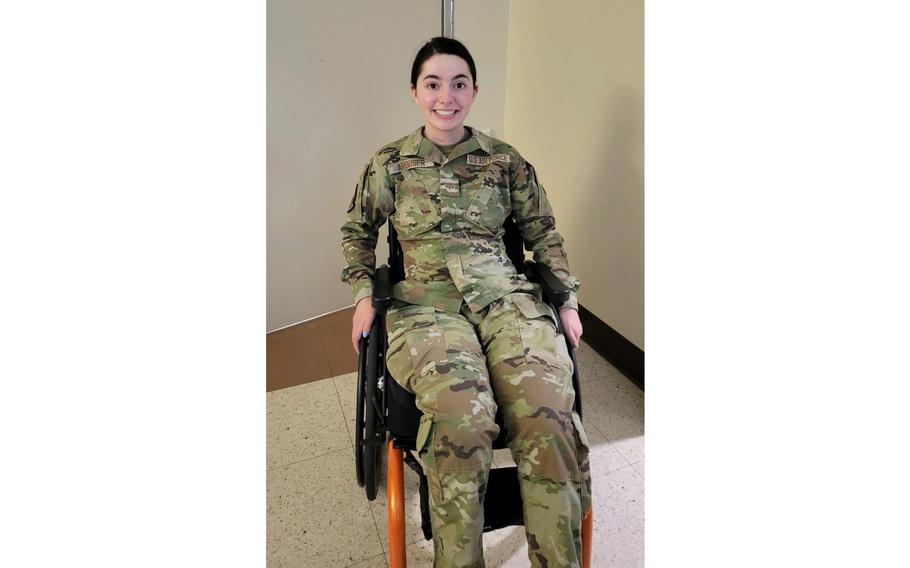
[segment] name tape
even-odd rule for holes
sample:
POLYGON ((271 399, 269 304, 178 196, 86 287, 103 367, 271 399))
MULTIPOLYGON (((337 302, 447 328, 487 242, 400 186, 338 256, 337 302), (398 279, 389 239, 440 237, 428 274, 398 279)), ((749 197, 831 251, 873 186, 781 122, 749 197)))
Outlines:
POLYGON ((406 160, 403 160, 396 163, 392 163, 388 164, 387 169, 390 174, 399 173, 397 172, 420 167, 424 167, 435 166, 434 162, 421 159, 410 159, 406 160))

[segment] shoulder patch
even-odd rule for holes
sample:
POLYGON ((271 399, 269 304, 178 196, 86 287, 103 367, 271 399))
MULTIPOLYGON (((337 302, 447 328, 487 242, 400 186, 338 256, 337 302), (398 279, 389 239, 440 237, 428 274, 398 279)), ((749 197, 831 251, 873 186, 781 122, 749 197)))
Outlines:
MULTIPOLYGON (((365 166, 359 182, 355 186, 354 192, 346 212, 350 214, 356 205, 358 195, 366 188, 368 177, 373 174, 372 163, 372 159, 367 162, 365 166)), ((361 206, 362 204, 362 197, 361 199, 361 206)), ((362 206, 361 211, 362 213, 362 206)))

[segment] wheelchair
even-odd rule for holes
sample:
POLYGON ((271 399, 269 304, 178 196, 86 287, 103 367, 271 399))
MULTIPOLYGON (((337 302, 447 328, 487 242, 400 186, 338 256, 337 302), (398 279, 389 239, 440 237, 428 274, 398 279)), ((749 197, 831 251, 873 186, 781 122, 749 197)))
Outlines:
MULTIPOLYGON (((389 559, 391 568, 406 568, 406 540, 404 494, 404 463, 418 474, 422 533, 425 539, 432 540, 427 477, 415 456, 417 432, 422 414, 415 404, 415 396, 400 386, 386 371, 385 358, 387 345, 385 314, 390 302, 392 284, 404 279, 402 253, 393 225, 388 223, 389 262, 375 271, 373 303, 376 315, 368 336, 361 339, 357 383, 355 437, 355 466, 358 485, 365 489, 368 500, 376 500, 382 449, 387 451, 387 474, 389 559)), ((502 468, 491 468, 484 503, 484 532, 510 526, 520 526, 524 524, 517 466, 502 468)), ((569 289, 544 265, 525 260, 522 237, 513 219, 509 218, 504 225, 504 239, 507 254, 517 270, 542 287, 544 300, 558 314, 558 308, 569 298, 569 289)), ((592 555, 593 507, 585 515, 582 526, 583 568, 589 568, 592 555)), ((581 416, 582 412, 580 387, 574 349, 566 339, 567 348, 573 364, 572 382, 576 395, 573 409, 581 416)), ((493 444, 493 450, 505 448, 506 431, 499 411, 495 419, 501 432, 493 444)), ((557 333, 564 337, 561 320, 556 317, 557 333)))

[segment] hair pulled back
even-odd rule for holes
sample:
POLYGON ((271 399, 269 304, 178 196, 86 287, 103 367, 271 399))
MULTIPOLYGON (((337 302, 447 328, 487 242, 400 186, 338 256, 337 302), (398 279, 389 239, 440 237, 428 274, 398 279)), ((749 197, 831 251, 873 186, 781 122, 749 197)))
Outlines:
POLYGON ((460 42, 452 38, 442 37, 434 37, 422 46, 416 55, 412 66, 410 83, 411 87, 415 87, 424 62, 435 54, 446 54, 458 56, 464 60, 468 65, 472 77, 472 81, 476 83, 477 77, 474 60, 466 47, 460 42))

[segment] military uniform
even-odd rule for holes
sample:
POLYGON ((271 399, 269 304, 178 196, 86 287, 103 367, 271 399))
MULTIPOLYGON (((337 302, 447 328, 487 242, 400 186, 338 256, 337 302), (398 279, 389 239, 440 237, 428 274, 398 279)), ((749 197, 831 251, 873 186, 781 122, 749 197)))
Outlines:
POLYGON ((577 309, 577 280, 570 275, 566 256, 549 203, 532 167, 513 147, 468 127, 469 137, 445 154, 418 130, 380 149, 366 165, 349 206, 342 241, 346 262, 341 278, 352 285, 355 302, 371 295, 378 229, 388 218, 395 226, 403 254, 405 279, 393 286, 393 303, 387 314, 388 348, 387 367, 397 382, 416 396, 416 404, 423 414, 416 445, 429 481, 436 567, 482 566, 482 504, 498 426, 494 420, 498 403, 509 433, 507 443, 518 466, 531 566, 581 566, 580 520, 590 506, 590 475, 586 434, 573 406, 572 365, 562 337, 556 337, 556 314, 541 300, 539 287, 517 272, 508 257, 502 240, 504 219, 513 216, 535 261, 549 266, 573 291, 566 306, 577 309))

